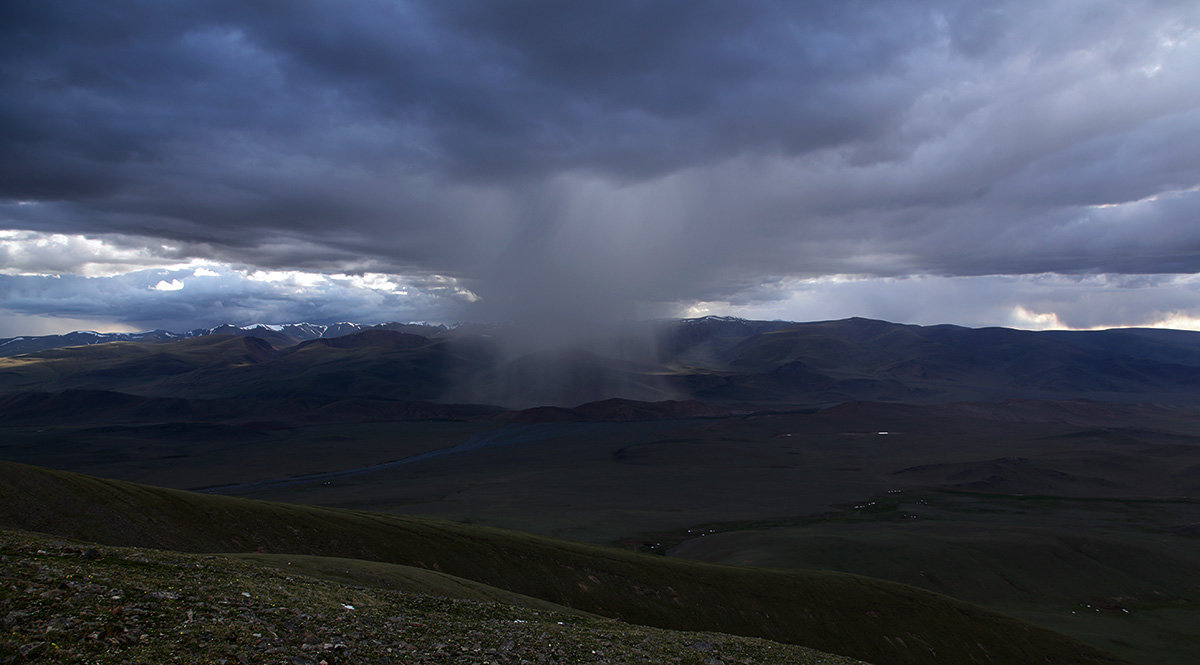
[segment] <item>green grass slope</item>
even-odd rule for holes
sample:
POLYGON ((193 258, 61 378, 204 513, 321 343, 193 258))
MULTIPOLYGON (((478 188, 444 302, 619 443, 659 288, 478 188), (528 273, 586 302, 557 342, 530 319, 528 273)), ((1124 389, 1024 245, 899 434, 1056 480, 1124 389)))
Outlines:
POLYGON ((324 580, 341 583, 480 602, 490 602, 582 616, 597 616, 558 604, 493 587, 471 580, 423 568, 366 560, 294 554, 254 553, 229 553, 226 556, 324 580))
POLYGON ((630 625, 610 620, 488 602, 468 601, 322 580, 302 572, 221 556, 203 556, 146 549, 104 547, 0 529, 0 663, 159 665, 163 663, 290 663, 296 665, 328 663, 452 663, 497 665, 538 662, 607 664, 656 662, 689 665, 717 662, 805 665, 863 665, 858 661, 797 646, 723 634, 678 632, 630 625))
POLYGON ((718 533, 690 540, 670 553, 691 559, 751 566, 791 567, 849 572, 910 584, 975 603, 1076 637, 1097 647, 1148 665, 1194 665, 1200 650, 1200 552, 1194 538, 1173 539, 1162 533, 1075 532, 1068 525, 1057 529, 928 521, 881 523, 831 523, 718 533))
POLYGON ((796 644, 885 665, 919 663, 1014 663, 1079 664, 1124 662, 1066 637, 943 596, 907 586, 839 573, 751 569, 683 561, 437 520, 264 502, 188 493, 6 463, 0 465, 0 525, 67 536, 100 543, 194 552, 251 551, 332 556, 401 564, 436 570, 498 588, 633 623, 679 630, 717 631, 796 644))

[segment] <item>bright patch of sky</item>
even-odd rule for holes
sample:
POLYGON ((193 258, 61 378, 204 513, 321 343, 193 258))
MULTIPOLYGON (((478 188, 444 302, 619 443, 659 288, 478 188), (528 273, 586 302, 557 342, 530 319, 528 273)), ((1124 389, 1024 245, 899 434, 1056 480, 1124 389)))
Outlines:
POLYGON ((679 316, 732 315, 753 319, 810 321, 845 318, 855 316, 924 325, 951 323, 973 327, 1001 326, 1032 330, 1086 330, 1119 327, 1152 327, 1200 330, 1200 275, 1109 275, 1066 276, 1055 274, 958 277, 932 276, 881 278, 841 275, 807 279, 786 278, 752 289, 731 300, 694 302, 680 307, 673 313, 679 316))
POLYGON ((241 325, 265 321, 330 323, 340 321, 374 323, 396 320, 451 321, 460 307, 479 298, 453 278, 440 275, 348 274, 290 270, 266 270, 212 263, 171 264, 170 257, 153 258, 154 252, 134 251, 141 263, 159 265, 150 269, 128 262, 129 253, 100 239, 23 232, 4 236, 11 256, 21 260, 0 274, 0 336, 27 334, 56 334, 82 329, 123 332, 161 328, 179 331, 225 323, 241 325), (53 253, 28 251, 41 246, 88 252, 94 259, 87 270, 77 273, 65 272, 53 253))

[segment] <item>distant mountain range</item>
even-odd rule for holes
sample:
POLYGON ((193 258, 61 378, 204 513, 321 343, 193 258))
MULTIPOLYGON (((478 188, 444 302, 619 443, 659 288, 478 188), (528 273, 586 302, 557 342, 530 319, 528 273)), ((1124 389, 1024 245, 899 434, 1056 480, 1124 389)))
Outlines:
MULTIPOLYGON (((1083 398, 1114 402, 1200 403, 1200 332, 1138 328, 1077 332, 904 325, 860 318, 809 323, 707 317, 663 322, 630 333, 626 340, 594 340, 515 352, 496 339, 507 339, 501 328, 429 326, 425 324, 225 326, 178 335, 159 331, 137 335, 86 333, 1 340, 0 392, 113 391, 154 398, 244 399, 369 400, 497 405, 513 409, 540 406, 570 407, 611 398, 652 402, 678 400, 733 404, 825 405, 858 400, 918 403, 1083 398)), ((578 413, 544 412, 546 418, 587 417, 578 413)))
POLYGON ((166 342, 211 335, 230 335, 242 337, 255 337, 266 340, 274 346, 285 346, 314 339, 339 337, 372 329, 390 330, 426 335, 436 334, 446 330, 445 326, 420 323, 402 323, 394 322, 372 325, 344 322, 329 324, 316 324, 301 322, 284 324, 255 324, 240 326, 225 324, 210 328, 199 328, 184 332, 174 332, 160 329, 146 332, 127 333, 84 331, 76 331, 60 335, 26 336, 0 338, 0 356, 10 356, 63 347, 92 345, 113 342, 166 342))

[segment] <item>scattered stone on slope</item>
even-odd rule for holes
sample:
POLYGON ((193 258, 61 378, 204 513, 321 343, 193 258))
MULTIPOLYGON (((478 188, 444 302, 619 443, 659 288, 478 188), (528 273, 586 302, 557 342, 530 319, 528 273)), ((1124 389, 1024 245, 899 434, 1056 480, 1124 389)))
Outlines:
POLYGON ((660 663, 686 665, 780 664, 799 665, 854 665, 860 661, 769 641, 720 634, 677 632, 497 604, 458 600, 320 581, 234 559, 112 547, 83 547, 37 535, 0 530, 0 665, 35 663, 154 664, 207 662, 219 665, 280 664, 296 665, 403 664, 557 665, 574 664, 660 663))

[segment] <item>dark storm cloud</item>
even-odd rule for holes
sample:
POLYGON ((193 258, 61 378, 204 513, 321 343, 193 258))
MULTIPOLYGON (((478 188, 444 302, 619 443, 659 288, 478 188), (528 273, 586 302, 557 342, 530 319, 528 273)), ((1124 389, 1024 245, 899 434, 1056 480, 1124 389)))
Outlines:
POLYGON ((322 2, 46 2, 13 0, 0 7, 0 227, 161 240, 170 256, 269 268, 451 275, 465 280, 495 311, 537 303, 545 312, 621 311, 628 302, 731 298, 779 276, 842 273, 889 276, 1067 272, 1200 273, 1200 56, 1200 8, 1193 2, 685 2, 322 2))

